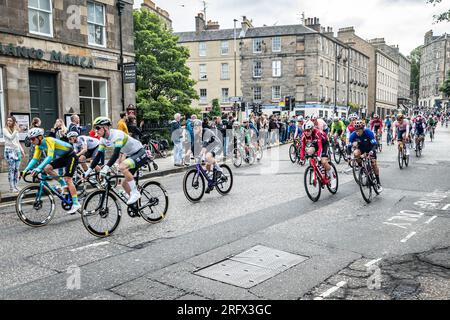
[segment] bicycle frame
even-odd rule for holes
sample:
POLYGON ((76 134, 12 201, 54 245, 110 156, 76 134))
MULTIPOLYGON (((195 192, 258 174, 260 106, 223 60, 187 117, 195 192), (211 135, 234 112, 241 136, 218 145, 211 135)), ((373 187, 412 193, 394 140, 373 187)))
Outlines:
POLYGON ((325 176, 324 174, 323 176, 318 167, 318 163, 320 163, 320 160, 313 156, 306 156, 310 158, 309 162, 312 167, 313 167, 314 171, 314 183, 316 183, 317 179, 318 176, 320 180, 320 181, 322 185, 326 185, 327 184, 325 180, 325 176))
POLYGON ((205 170, 200 163, 197 163, 196 166, 197 172, 195 176, 194 175, 194 179, 201 175, 207 180, 208 184, 209 187, 213 187, 215 185, 215 181, 214 180, 210 180, 205 170))
MULTIPOLYGON (((38 201, 41 197, 44 191, 44 187, 47 187, 52 195, 56 195, 63 203, 67 205, 71 205, 72 203, 72 199, 70 196, 67 200, 65 197, 65 194, 62 194, 52 188, 52 187, 48 182, 48 180, 51 180, 61 178, 61 176, 49 176, 43 173, 41 173, 41 178, 36 177, 39 181, 39 190, 37 194, 35 199, 38 201)), ((26 182, 30 182, 28 181, 27 181, 24 179, 26 182)))

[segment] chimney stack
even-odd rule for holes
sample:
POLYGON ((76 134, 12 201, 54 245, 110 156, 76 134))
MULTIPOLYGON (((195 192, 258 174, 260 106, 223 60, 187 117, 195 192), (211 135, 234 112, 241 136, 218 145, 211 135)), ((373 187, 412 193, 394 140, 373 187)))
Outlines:
POLYGON ((433 30, 428 31, 425 35, 424 40, 424 44, 426 45, 430 43, 432 41, 433 37, 433 30))
POLYGON ((214 22, 210 20, 209 20, 206 27, 207 30, 219 30, 220 28, 220 26, 218 22, 214 22))
POLYGON ((195 18, 196 28, 196 32, 198 33, 203 31, 206 30, 206 24, 204 19, 204 15, 201 13, 199 13, 195 18))
POLYGON ((308 18, 306 21, 306 26, 307 26, 312 29, 318 32, 321 32, 322 30, 320 24, 319 18, 315 17, 313 18, 308 18))

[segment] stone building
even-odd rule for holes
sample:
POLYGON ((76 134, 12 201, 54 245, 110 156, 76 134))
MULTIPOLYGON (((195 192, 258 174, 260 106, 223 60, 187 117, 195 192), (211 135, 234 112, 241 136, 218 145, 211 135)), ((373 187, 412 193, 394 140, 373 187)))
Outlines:
POLYGON ((157 7, 155 3, 151 0, 144 0, 142 4, 141 5, 141 9, 146 9, 151 11, 161 18, 167 28, 168 29, 172 29, 172 21, 168 12, 165 10, 159 7, 157 7))
MULTIPOLYGON (((64 0, 8 0, 0 2, 0 109, 2 127, 9 114, 23 114, 31 120, 34 116, 41 118, 43 127, 47 130, 52 128, 57 118, 66 119, 71 112, 80 114, 81 124, 89 128, 94 118, 100 115, 111 116, 114 122, 119 119, 119 114, 122 109, 122 80, 118 65, 120 61, 120 37, 118 9, 114 0, 83 1, 75 6, 74 1, 64 0)), ((122 22, 124 62, 132 62, 134 58, 132 9, 133 1, 125 0, 123 9, 122 22)), ((125 105, 135 102, 135 89, 134 84, 125 84, 125 105)), ((4 157, 1 149, 0 157, 4 157)))
MULTIPOLYGON (((401 53, 398 46, 393 46, 387 45, 384 38, 377 38, 369 41, 372 45, 390 57, 394 59, 398 64, 398 72, 397 79, 398 77, 397 100, 397 105, 399 109, 403 111, 409 113, 412 109, 411 88, 411 61, 402 54, 401 53)), ((394 68, 396 66, 391 66, 394 68)))
MULTIPOLYGON (((219 23, 210 21, 206 23, 201 12, 195 17, 196 27, 196 31, 175 33, 179 38, 179 44, 183 45, 189 50, 190 54, 187 64, 191 71, 191 76, 196 82, 195 88, 201 100, 191 102, 194 107, 199 108, 204 112, 210 111, 213 99, 219 99, 219 101, 222 111, 233 111, 233 105, 229 97, 238 96, 242 96, 241 89, 241 80, 240 73, 241 63, 239 57, 239 39, 236 40, 236 60, 234 54, 235 50, 234 33, 234 29, 228 29, 220 30, 219 23)), ((237 38, 242 28, 236 28, 236 38, 237 38)))
POLYGON ((446 34, 439 36, 434 36, 432 31, 425 33, 424 44, 421 49, 420 74, 419 97, 419 106, 426 108, 431 108, 438 107, 445 108, 448 104, 448 97, 445 97, 439 90, 445 79, 447 79, 450 68, 450 35, 446 34))

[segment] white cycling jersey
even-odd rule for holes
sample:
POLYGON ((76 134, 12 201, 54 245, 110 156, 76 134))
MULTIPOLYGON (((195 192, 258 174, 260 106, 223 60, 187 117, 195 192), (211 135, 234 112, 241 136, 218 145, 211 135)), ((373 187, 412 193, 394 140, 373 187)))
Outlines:
POLYGON ((73 144, 76 153, 78 153, 85 147, 87 147, 88 150, 91 150, 97 148, 100 142, 98 139, 88 136, 80 136, 77 138, 77 142, 73 144))
POLYGON ((101 138, 100 141, 99 152, 106 148, 113 147, 113 148, 120 147, 122 153, 128 156, 132 155, 144 148, 140 141, 137 140, 124 133, 123 131, 115 129, 110 129, 110 135, 106 138, 101 138))

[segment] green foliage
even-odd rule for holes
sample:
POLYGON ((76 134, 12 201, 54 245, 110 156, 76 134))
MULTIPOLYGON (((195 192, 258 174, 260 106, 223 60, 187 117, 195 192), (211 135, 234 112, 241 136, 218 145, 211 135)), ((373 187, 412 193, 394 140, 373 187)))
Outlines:
POLYGON ((349 113, 355 113, 359 112, 360 105, 359 107, 359 105, 355 103, 349 102, 349 104, 348 104, 350 108, 349 111, 349 113))
MULTIPOLYGON (((436 22, 441 22, 445 21, 450 22, 450 8, 448 11, 440 13, 441 14, 435 15, 434 14, 434 18, 436 22)), ((441 0, 427 0, 427 3, 430 3, 434 5, 434 7, 437 3, 441 3, 443 1, 441 0)))
POLYGON ((416 48, 411 52, 409 57, 411 61, 411 83, 410 88, 412 91, 416 99, 416 101, 418 101, 419 95, 420 73, 420 68, 421 50, 422 46, 420 46, 416 48))
POLYGON ((208 118, 211 119, 215 116, 222 116, 221 108, 220 107, 219 100, 217 99, 213 99, 212 104, 212 108, 210 112, 208 114, 208 118))
POLYGON ((444 93, 447 97, 450 97, 450 72, 449 70, 447 77, 444 82, 440 88, 440 91, 444 93))
POLYGON ((188 49, 177 44, 178 38, 165 29, 163 22, 154 14, 147 9, 133 11, 134 27, 137 81, 136 86, 136 94, 137 106, 143 118, 149 120, 171 120, 176 112, 183 114, 197 112, 190 107, 192 99, 199 99, 193 87, 195 83, 190 77, 190 71, 186 64, 189 54, 188 49))

